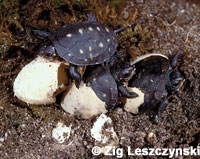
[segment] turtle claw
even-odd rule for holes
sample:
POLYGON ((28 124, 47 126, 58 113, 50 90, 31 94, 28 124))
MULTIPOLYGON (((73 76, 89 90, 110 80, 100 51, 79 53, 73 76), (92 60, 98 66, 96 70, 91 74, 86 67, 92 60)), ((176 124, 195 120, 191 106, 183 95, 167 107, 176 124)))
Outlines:
POLYGON ((120 51, 116 53, 116 57, 122 59, 124 58, 124 53, 120 51))
POLYGON ((82 80, 75 80, 75 84, 78 89, 79 89, 81 81, 82 80))

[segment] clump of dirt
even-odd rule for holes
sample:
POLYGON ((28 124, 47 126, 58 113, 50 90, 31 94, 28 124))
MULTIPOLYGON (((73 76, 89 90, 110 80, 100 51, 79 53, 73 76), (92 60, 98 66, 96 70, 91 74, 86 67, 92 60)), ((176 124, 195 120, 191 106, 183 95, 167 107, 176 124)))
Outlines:
MULTIPOLYGON (((1 56, 0 67, 0 91, 0 158, 94 158, 91 150, 94 145, 94 141, 91 137, 90 131, 96 118, 95 115, 92 119, 80 120, 65 113, 61 108, 59 104, 54 104, 46 106, 33 106, 24 104, 14 97, 12 88, 14 80, 21 68, 35 58, 39 47, 44 39, 39 39, 31 34, 31 30, 36 29, 40 29, 50 31, 58 27, 71 22, 83 21, 87 19, 87 13, 94 13, 100 22, 111 26, 116 29, 129 23, 135 22, 135 26, 121 33, 118 37, 118 49, 126 53, 128 59, 154 52, 161 53, 171 57, 179 52, 184 52, 184 57, 178 68, 184 78, 184 82, 177 92, 169 96, 169 104, 164 112, 161 120, 157 119, 156 113, 152 111, 141 113, 134 115, 127 112, 121 108, 117 108, 107 113, 112 120, 114 129, 118 136, 120 141, 119 146, 124 152, 123 157, 128 158, 127 146, 131 146, 132 150, 139 148, 182 148, 191 146, 196 147, 200 144, 200 73, 200 31, 199 27, 200 15, 200 5, 199 1, 176 0, 172 1, 162 0, 138 0, 134 1, 128 0, 124 1, 120 0, 104 1, 99 0, 95 1, 66 1, 62 0, 32 1, 26 1, 16 0, 14 1, 5 1, 0 4, 2 15, 0 15, 0 35, 1 43, 0 52, 1 56), (66 140, 63 144, 60 144, 52 138, 51 133, 59 120, 68 125, 72 124, 72 130, 70 138, 66 140)), ((100 154, 99 158, 106 157, 100 154)))

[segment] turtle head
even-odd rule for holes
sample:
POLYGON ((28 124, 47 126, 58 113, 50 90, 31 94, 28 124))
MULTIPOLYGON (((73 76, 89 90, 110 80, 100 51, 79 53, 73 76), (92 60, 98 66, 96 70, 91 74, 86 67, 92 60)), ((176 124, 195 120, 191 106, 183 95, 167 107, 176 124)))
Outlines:
POLYGON ((171 67, 168 71, 166 75, 167 75, 167 85, 166 83, 167 89, 171 92, 176 91, 179 87, 181 83, 183 80, 183 78, 180 72, 176 70, 175 69, 175 68, 177 64, 179 59, 183 57, 182 56, 185 54, 181 52, 177 54, 172 58, 171 63, 171 67))
POLYGON ((39 50, 39 54, 41 55, 48 56, 55 56, 53 57, 57 56, 55 49, 55 47, 48 42, 47 42, 43 44, 39 50))
POLYGON ((179 86, 181 82, 183 79, 183 78, 180 73, 179 71, 173 70, 169 70, 167 74, 167 86, 166 84, 167 89, 171 92, 175 91, 179 86))
POLYGON ((132 77, 135 71, 135 70, 134 66, 133 66, 128 63, 123 63, 116 71, 117 76, 119 81, 124 82, 125 82, 129 81, 132 77))

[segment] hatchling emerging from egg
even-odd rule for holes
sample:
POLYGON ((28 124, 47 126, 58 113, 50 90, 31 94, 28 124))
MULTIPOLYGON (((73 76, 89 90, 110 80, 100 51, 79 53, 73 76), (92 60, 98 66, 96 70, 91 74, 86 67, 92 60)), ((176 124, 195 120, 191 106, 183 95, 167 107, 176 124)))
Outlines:
POLYGON ((177 90, 179 88, 180 84, 183 79, 179 71, 175 69, 178 59, 183 56, 183 53, 179 53, 173 57, 171 61, 168 58, 168 57, 161 54, 149 54, 142 56, 136 60, 131 63, 131 64, 135 66, 136 70, 134 75, 130 81, 129 79, 128 86, 131 88, 135 88, 131 90, 137 90, 141 92, 141 99, 139 95, 137 98, 130 99, 126 99, 130 102, 125 104, 125 109, 130 110, 132 109, 133 105, 137 107, 139 107, 139 111, 152 110, 150 109, 158 108, 158 117, 160 118, 164 109, 165 109, 168 103, 168 94, 173 92, 177 90), (138 102, 138 101, 142 99, 143 100, 142 102, 138 102))
POLYGON ((118 102, 118 96, 122 96, 128 98, 133 98, 139 96, 134 92, 129 92, 125 85, 124 84, 133 76, 134 72, 134 67, 129 64, 130 63, 123 62, 119 67, 115 66, 111 67, 111 68, 107 66, 103 67, 100 66, 91 72, 86 80, 87 85, 91 87, 99 99, 106 103, 106 108, 109 109, 114 108, 118 102))
POLYGON ((39 49, 39 54, 55 56, 56 54, 70 64, 69 69, 70 76, 74 79, 77 87, 79 87, 81 80, 81 76, 76 67, 81 66, 93 65, 102 64, 107 61, 112 65, 117 57, 123 56, 120 52, 115 54, 117 46, 117 42, 116 33, 117 33, 133 25, 128 25, 117 30, 114 30, 108 26, 97 22, 95 16, 91 14, 88 14, 88 21, 73 23, 65 25, 57 29, 50 33, 44 32, 45 31, 34 30, 34 33, 40 36, 47 38, 47 42, 43 44, 40 50, 39 49))

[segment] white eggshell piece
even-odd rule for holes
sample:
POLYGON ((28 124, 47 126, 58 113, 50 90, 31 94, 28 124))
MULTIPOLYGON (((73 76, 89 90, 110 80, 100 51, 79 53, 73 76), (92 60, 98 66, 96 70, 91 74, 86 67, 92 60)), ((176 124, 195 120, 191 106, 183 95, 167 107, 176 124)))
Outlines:
POLYGON ((113 127, 111 118, 107 117, 105 114, 101 114, 98 118, 94 124, 92 129, 91 130, 91 135, 95 140, 95 145, 100 147, 101 149, 101 153, 103 153, 105 154, 108 148, 108 146, 112 147, 113 146, 117 147, 119 143, 119 140, 117 135, 113 127))
POLYGON ((144 93, 138 88, 134 87, 130 87, 127 89, 131 92, 134 92, 138 94, 138 97, 134 98, 127 98, 126 101, 124 108, 127 112, 130 112, 136 114, 138 113, 138 109, 140 106, 141 105, 144 103, 144 93))
POLYGON ((72 115, 76 115, 80 116, 80 118, 86 119, 98 114, 104 113, 108 112, 107 111, 105 107, 105 103, 98 98, 94 92, 91 87, 88 87, 83 83, 82 82, 79 89, 77 89, 74 83, 64 94, 62 100, 61 105, 64 110, 72 115))
POLYGON ((58 61, 51 61, 40 56, 38 56, 38 57, 28 64, 20 71, 15 80, 14 83, 13 87, 14 95, 22 101, 29 104, 47 104, 54 103, 56 99, 55 96, 56 94, 64 89, 64 84, 67 80, 67 78, 66 73, 64 69, 65 65, 58 61))
POLYGON ((57 140, 58 143, 62 143, 67 139, 70 137, 71 127, 71 125, 68 127, 62 123, 60 122, 58 122, 56 128, 53 129, 52 133, 52 137, 56 140, 57 140))

